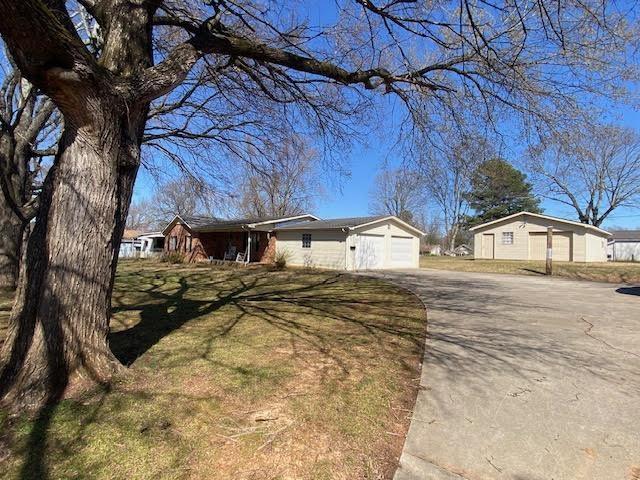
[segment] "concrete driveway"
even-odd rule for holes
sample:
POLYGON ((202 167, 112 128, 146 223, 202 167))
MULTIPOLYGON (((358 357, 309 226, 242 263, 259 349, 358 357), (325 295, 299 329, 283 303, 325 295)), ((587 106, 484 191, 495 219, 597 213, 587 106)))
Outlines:
POLYGON ((560 480, 565 479, 640 480, 640 288, 534 277, 419 270, 379 274, 413 290, 427 305, 429 322, 421 386, 396 480, 435 479, 467 479, 560 480))

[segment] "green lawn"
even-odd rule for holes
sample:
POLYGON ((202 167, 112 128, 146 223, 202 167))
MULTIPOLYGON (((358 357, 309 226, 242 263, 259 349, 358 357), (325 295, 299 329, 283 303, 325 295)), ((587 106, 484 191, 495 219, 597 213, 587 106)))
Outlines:
MULTIPOLYGON (((297 270, 273 272, 262 269, 223 269, 131 261, 120 264, 113 299, 112 350, 132 368, 109 388, 88 393, 72 393, 54 409, 42 411, 35 421, 24 418, 10 422, 0 414, 0 477, 15 479, 278 479, 391 478, 400 452, 415 398, 427 317, 419 302, 408 293, 380 281, 331 272, 297 270)), ((6 323, 8 296, 0 305, 0 323, 6 323)))
MULTIPOLYGON (((470 272, 501 273, 531 275, 543 275, 545 271, 545 262, 531 261, 483 260, 475 260, 471 258, 440 256, 422 256, 419 263, 422 268, 470 272)), ((554 276, 574 279, 618 283, 640 283, 640 263, 588 263, 554 262, 553 269, 554 276)))

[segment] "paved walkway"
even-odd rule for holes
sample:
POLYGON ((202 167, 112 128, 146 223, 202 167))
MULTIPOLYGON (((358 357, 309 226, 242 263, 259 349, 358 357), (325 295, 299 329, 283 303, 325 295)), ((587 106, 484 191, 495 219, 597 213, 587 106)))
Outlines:
POLYGON ((463 479, 562 480, 567 479, 640 480, 640 288, 534 277, 421 270, 380 274, 417 292, 427 305, 429 322, 421 385, 411 425, 395 480, 442 479, 463 479))

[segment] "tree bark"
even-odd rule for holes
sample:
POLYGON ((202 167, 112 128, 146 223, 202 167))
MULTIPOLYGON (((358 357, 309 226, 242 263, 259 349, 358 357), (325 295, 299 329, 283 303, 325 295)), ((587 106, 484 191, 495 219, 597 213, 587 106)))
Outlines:
POLYGON ((12 411, 32 410, 60 399, 69 383, 80 376, 98 383, 107 383, 122 367, 110 350, 108 340, 112 290, 117 265, 118 253, 140 159, 140 150, 150 99, 140 99, 140 73, 152 65, 151 33, 152 19, 159 1, 108 0, 101 3, 100 17, 105 41, 99 58, 94 58, 77 34, 63 2, 56 0, 25 0, 18 2, 0 0, 0 32, 22 74, 52 100, 64 116, 64 128, 53 165, 44 181, 35 223, 29 237, 7 338, 0 356, 0 399, 12 411))
POLYGON ((0 193, 0 289, 14 289, 17 284, 23 237, 25 229, 25 225, 15 214, 7 204, 5 196, 0 193))
POLYGON ((2 354, 2 372, 0 376, 0 396, 12 411, 29 410, 59 399, 71 379, 79 375, 100 383, 106 383, 122 367, 109 349, 107 340, 111 305, 111 296, 119 248, 140 156, 140 135, 143 129, 145 116, 125 111, 115 111, 109 106, 102 106, 92 115, 94 122, 77 127, 71 122, 65 127, 56 160, 45 181, 35 225, 28 240, 25 266, 21 274, 15 305, 11 315, 9 332, 2 354))

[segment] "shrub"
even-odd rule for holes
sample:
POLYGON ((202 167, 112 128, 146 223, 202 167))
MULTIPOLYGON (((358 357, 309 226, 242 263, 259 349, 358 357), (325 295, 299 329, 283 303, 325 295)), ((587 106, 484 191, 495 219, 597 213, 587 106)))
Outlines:
POLYGON ((285 250, 281 250, 276 253, 274 263, 276 269, 281 270, 285 268, 287 264, 288 256, 288 252, 284 251, 285 250))
POLYGON ((162 259, 163 262, 174 264, 180 264, 185 262, 185 257, 183 253, 175 251, 174 251, 163 254, 162 259))

